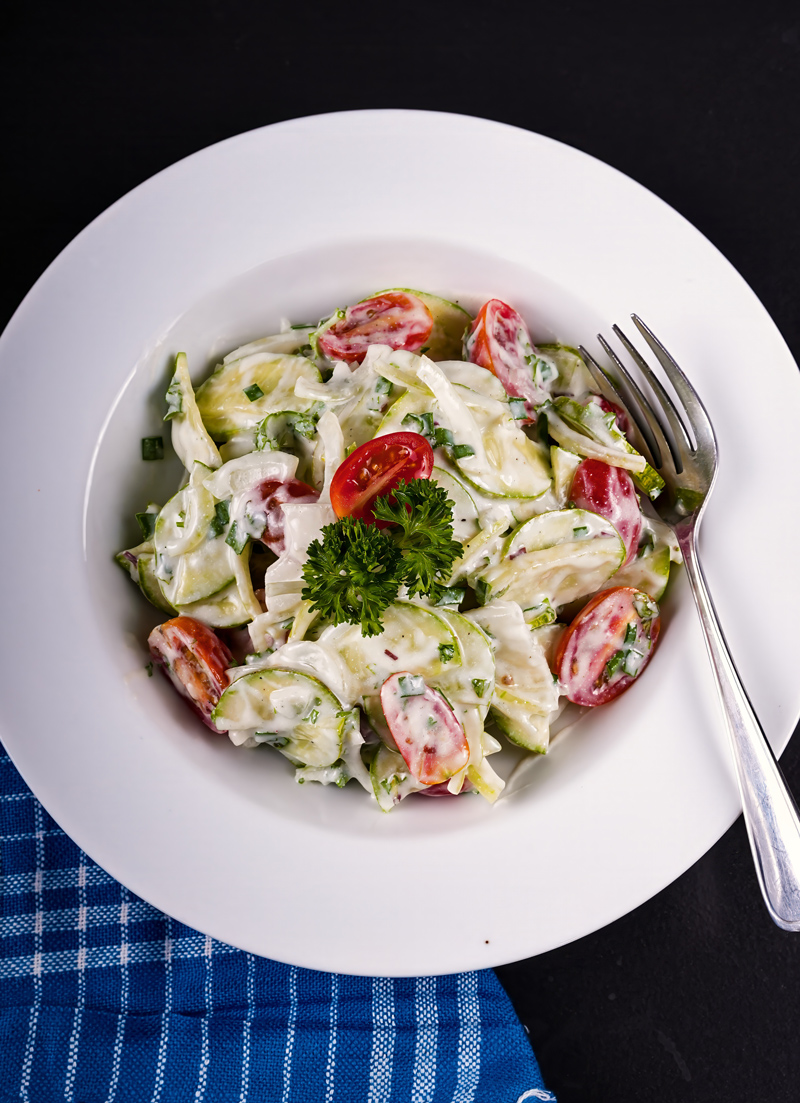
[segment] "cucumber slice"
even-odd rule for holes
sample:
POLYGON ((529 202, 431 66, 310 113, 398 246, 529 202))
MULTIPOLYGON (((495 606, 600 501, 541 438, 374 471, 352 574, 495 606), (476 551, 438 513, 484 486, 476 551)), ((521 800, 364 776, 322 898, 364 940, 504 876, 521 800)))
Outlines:
POLYGON ((424 788, 411 774, 403 758, 399 753, 381 744, 371 763, 370 773, 374 794, 381 811, 388 812, 405 797, 424 788))
POLYGON ((175 364, 175 370, 166 395, 168 407, 164 420, 172 420, 172 442, 174 450, 187 470, 191 471, 194 463, 199 462, 212 469, 219 467, 222 462, 218 451, 203 423, 197 404, 185 353, 177 353, 175 364))
POLYGON ((182 615, 186 615, 198 620, 212 628, 229 628, 242 626, 253 619, 242 600, 237 583, 233 582, 218 593, 199 601, 180 606, 177 611, 182 615))
POLYGON ((209 474, 208 468, 195 464, 189 485, 171 498, 159 513, 154 532, 155 558, 155 571, 164 599, 173 607, 194 603, 217 593, 234 580, 235 570, 232 562, 233 550, 227 546, 224 533, 211 538, 211 526, 214 519, 214 498, 202 484, 203 473, 209 474))
POLYGON ((479 592, 484 600, 500 597, 518 602, 522 608, 537 606, 548 600, 552 606, 559 606, 597 591, 620 567, 626 556, 624 543, 609 521, 589 511, 574 509, 547 512, 526 522, 509 537, 503 549, 504 559, 477 576, 482 584, 479 592))
POLYGON ((457 304, 426 292, 408 288, 392 288, 375 294, 382 294, 392 291, 399 291, 416 296, 425 304, 433 318, 434 325, 427 343, 425 353, 432 361, 461 359, 463 338, 465 331, 472 321, 472 316, 457 304))
POLYGON ((553 493, 559 506, 563 508, 567 505, 575 472, 582 461, 582 457, 559 446, 555 445, 550 448, 551 464, 553 475, 553 493))
POLYGON ((384 744, 392 750, 396 750, 396 744, 386 721, 380 701, 380 695, 364 697, 363 707, 369 725, 384 744))
POLYGON ((447 669, 456 667, 462 662, 459 641, 441 614, 412 603, 400 601, 389 607, 383 615, 384 632, 372 637, 362 637, 360 626, 347 624, 328 627, 319 637, 319 644, 333 646, 355 678, 359 695, 364 698, 376 696, 387 678, 398 671, 423 675, 428 683, 436 686, 447 669))
POLYGON ((538 354, 553 363, 558 373, 558 379, 549 387, 554 394, 577 396, 594 390, 596 385, 578 350, 572 347, 554 343, 548 343, 537 346, 538 354))
POLYGON ((434 466, 431 476, 431 480, 441 486, 446 491, 449 500, 453 501, 453 537, 462 544, 477 534, 480 529, 477 506, 463 483, 453 475, 440 467, 434 466))
POLYGON ((239 677, 225 690, 212 714, 213 721, 221 731, 249 731, 255 740, 274 746, 297 765, 317 767, 332 766, 341 757, 343 732, 347 714, 336 697, 317 678, 297 672, 275 668, 256 671, 239 677))
POLYGON ((496 687, 490 711, 491 717, 506 737, 514 744, 532 752, 543 754, 547 751, 549 742, 550 714, 540 714, 532 710, 530 702, 516 696, 500 687, 496 687))
POLYGON ((486 713, 492 694, 496 674, 494 653, 489 639, 481 627, 456 611, 441 609, 437 612, 456 635, 461 650, 462 665, 446 672, 432 683, 442 690, 449 701, 460 705, 477 707, 483 717, 486 713))
POLYGON ((549 466, 540 447, 525 434, 511 416, 495 417, 487 410, 472 407, 471 412, 477 425, 482 442, 485 460, 478 455, 460 456, 454 451, 453 457, 460 474, 467 482, 483 493, 492 497, 513 499, 526 498, 538 498, 550 488, 551 483, 549 466))
POLYGON ((435 410, 435 399, 426 391, 414 388, 410 389, 391 405, 379 423, 375 436, 409 430, 409 425, 404 423, 404 419, 410 416, 431 413, 435 410))
POLYGON ((321 382, 320 372, 311 362, 303 357, 264 352, 256 352, 222 363, 196 392, 197 406, 206 428, 215 441, 223 441, 237 433, 255 428, 268 414, 289 411, 306 412, 312 404, 310 400, 297 398, 294 392, 296 383, 301 379, 317 383, 321 382))
POLYGON ((161 586, 156 574, 156 563, 155 552, 140 554, 137 563, 137 580, 142 592, 149 602, 157 608, 170 614, 175 614, 176 608, 167 600, 162 591, 161 586))

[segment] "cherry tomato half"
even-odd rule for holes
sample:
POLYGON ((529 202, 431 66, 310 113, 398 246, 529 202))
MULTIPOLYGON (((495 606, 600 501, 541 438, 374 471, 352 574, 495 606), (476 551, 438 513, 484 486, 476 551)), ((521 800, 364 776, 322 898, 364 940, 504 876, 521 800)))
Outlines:
POLYGON ((397 350, 417 351, 425 345, 433 328, 433 318, 427 306, 416 296, 403 292, 393 291, 378 295, 347 308, 343 317, 336 321, 319 336, 319 346, 328 358, 354 363, 363 361, 370 344, 379 343, 388 345, 397 350))
POLYGON ((625 691, 641 673, 651 658, 660 631, 660 617, 657 604, 644 592, 628 587, 620 587, 597 594, 577 615, 560 640, 555 659, 555 672, 569 700, 581 706, 597 706, 613 700, 625 691))
POLYGON ((509 395, 526 399, 526 411, 532 416, 534 408, 546 399, 547 393, 535 382, 532 364, 537 354, 525 322, 515 309, 497 299, 491 299, 481 308, 465 339, 464 348, 465 355, 468 360, 491 371, 500 381, 509 395))
POLYGON ((624 565, 634 558, 638 549, 643 520, 633 481, 628 471, 595 459, 584 459, 575 470, 570 495, 576 506, 598 514, 611 522, 624 542, 627 554, 624 565))
POLYGON ((380 694, 381 706, 388 726, 400 752, 413 776, 425 785, 437 785, 448 780, 468 763, 470 753, 463 726, 448 703, 440 693, 425 684, 422 677, 406 673, 395 673, 383 683, 380 694))
POLYGON ((398 432, 377 437, 363 444, 344 460, 333 476, 330 490, 332 507, 339 518, 349 516, 385 527, 387 522, 375 521, 371 506, 377 497, 389 494, 401 480, 409 481, 416 478, 429 478, 433 469, 433 451, 427 440, 419 434, 411 432, 398 432))
POLYGON ((219 731, 209 718, 228 682, 227 670, 234 664, 231 653, 210 627, 191 617, 178 616, 154 628, 148 639, 150 651, 154 661, 164 670, 177 690, 190 704, 212 730, 219 731))
POLYGON ((300 504, 317 502, 320 493, 300 480, 293 479, 285 482, 266 480, 256 486, 250 499, 249 510, 255 516, 265 516, 266 520, 260 540, 278 556, 286 551, 285 534, 285 516, 282 505, 289 503, 300 504))

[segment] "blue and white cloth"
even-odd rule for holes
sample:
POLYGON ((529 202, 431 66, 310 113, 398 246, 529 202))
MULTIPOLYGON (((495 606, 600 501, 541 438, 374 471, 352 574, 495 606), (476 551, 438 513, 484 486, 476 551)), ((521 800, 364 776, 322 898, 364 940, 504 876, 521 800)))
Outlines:
POLYGON ((49 817, 0 748, 0 1101, 35 1103, 361 1103, 536 1103, 556 1098, 545 1089, 530 1045, 504 991, 491 971, 417 979, 363 978, 303 970, 241 952, 170 919, 126 890, 86 856, 49 817))

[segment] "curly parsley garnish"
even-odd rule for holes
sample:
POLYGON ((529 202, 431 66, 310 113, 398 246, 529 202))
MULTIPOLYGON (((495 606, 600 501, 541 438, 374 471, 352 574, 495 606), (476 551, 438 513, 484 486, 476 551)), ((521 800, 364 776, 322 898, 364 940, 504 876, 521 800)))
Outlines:
POLYGON ((425 479, 415 479, 408 483, 402 482, 395 488, 392 498, 382 496, 372 505, 375 517, 391 523, 391 527, 382 529, 348 516, 322 529, 322 541, 316 540, 310 544, 302 575, 306 584, 301 596, 333 623, 360 623, 363 636, 377 635, 382 631, 381 615, 397 599, 401 584, 407 585, 409 596, 421 594, 437 599, 455 561, 462 553, 462 546, 453 539, 451 504, 444 489, 425 479))
POLYGON ((415 479, 408 483, 401 481, 394 491, 392 500, 388 497, 379 497, 372 508, 376 518, 396 524, 401 531, 394 530, 392 534, 403 555, 404 579, 410 596, 423 595, 439 596, 439 584, 448 578, 453 564, 462 553, 462 546, 453 539, 452 508, 445 489, 426 479, 415 479))

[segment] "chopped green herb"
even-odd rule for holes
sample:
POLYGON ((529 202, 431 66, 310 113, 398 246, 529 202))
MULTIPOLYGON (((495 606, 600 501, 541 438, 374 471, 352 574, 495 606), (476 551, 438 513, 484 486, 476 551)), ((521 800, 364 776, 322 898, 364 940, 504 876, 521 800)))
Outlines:
POLYGON ((153 676, 154 665, 152 660, 145 665, 145 669, 149 678, 153 676))
POLYGON ((439 592, 439 596, 435 606, 458 606, 463 601, 465 594, 465 587, 442 587, 439 592))
POLYGON ((586 535, 589 531, 588 526, 578 526, 573 528, 573 535, 576 537, 580 537, 586 535))
POLYGON ((209 526, 209 534, 212 539, 222 534, 230 520, 229 508, 230 500, 225 500, 215 504, 215 514, 209 526))
POLYGON ((313 708, 306 719, 312 724, 316 724, 319 717, 319 709, 313 708))
POLYGON ((282 736, 275 732, 257 731, 254 734, 254 738, 258 743, 262 743, 279 748, 285 747, 289 742, 288 737, 282 736))
POLYGON ((401 697, 419 696, 424 694, 426 688, 423 676, 407 674, 398 676, 398 685, 401 697))
POLYGON ((460 459, 475 455, 475 450, 470 445, 464 444, 457 444, 453 446, 452 451, 453 458, 457 460, 460 459))
POLYGON ((453 659, 455 652, 455 646, 451 644, 440 644, 438 648, 441 662, 445 663, 449 662, 453 659))
POLYGON ((418 355, 423 356, 430 350, 431 346, 427 345, 422 347, 419 351, 418 355))
POLYGON ((243 389, 243 392, 249 400, 250 402, 254 402, 264 396, 264 392, 256 382, 243 389))
POLYGON ((491 586, 483 579, 477 579, 475 586, 475 595, 479 605, 484 605, 490 600, 491 586))
POLYGON ((626 659, 626 655, 624 651, 618 650, 608 661, 605 666, 604 675, 605 680, 609 681, 626 659))
POLYGON ((487 680, 475 678, 477 679, 472 679, 472 685, 477 697, 483 698, 488 684, 487 680))
POLYGON ((633 648, 631 648, 626 654, 623 667, 624 673, 634 677, 638 674, 641 667, 641 663, 643 658, 643 653, 633 648))
POLYGON ((521 398, 509 398, 509 405, 512 417, 516 420, 524 419, 527 417, 526 404, 525 400, 521 398))
POLYGON ((453 433, 448 429, 441 427, 435 427, 434 432, 434 438, 433 442, 434 447, 452 447, 454 443, 453 433))
POLYGON ((141 443, 141 451, 142 459, 146 461, 154 461, 163 459, 164 455, 164 445, 162 436, 142 438, 141 443))
POLYGON ((142 533, 143 540, 148 540, 154 535, 156 521, 158 514, 151 512, 143 512, 135 515, 142 533))
POLYGON ((234 521, 229 530, 225 543, 232 548, 237 555, 240 555, 243 551, 250 539, 250 535, 244 532, 240 532, 238 524, 234 521))
POLYGON ((409 482, 401 481, 393 493, 394 501, 385 496, 376 499, 373 509, 376 518, 394 523, 399 529, 391 530, 391 536, 402 553, 403 579, 407 585, 410 597, 419 594, 438 596, 435 590, 448 576, 454 562, 462 553, 462 545, 453 539, 452 520, 452 504, 443 488, 428 479, 414 479, 409 482))
POLYGON ((624 641, 625 645, 631 644, 635 642, 637 633, 635 625, 633 623, 629 623, 626 630, 624 641))

